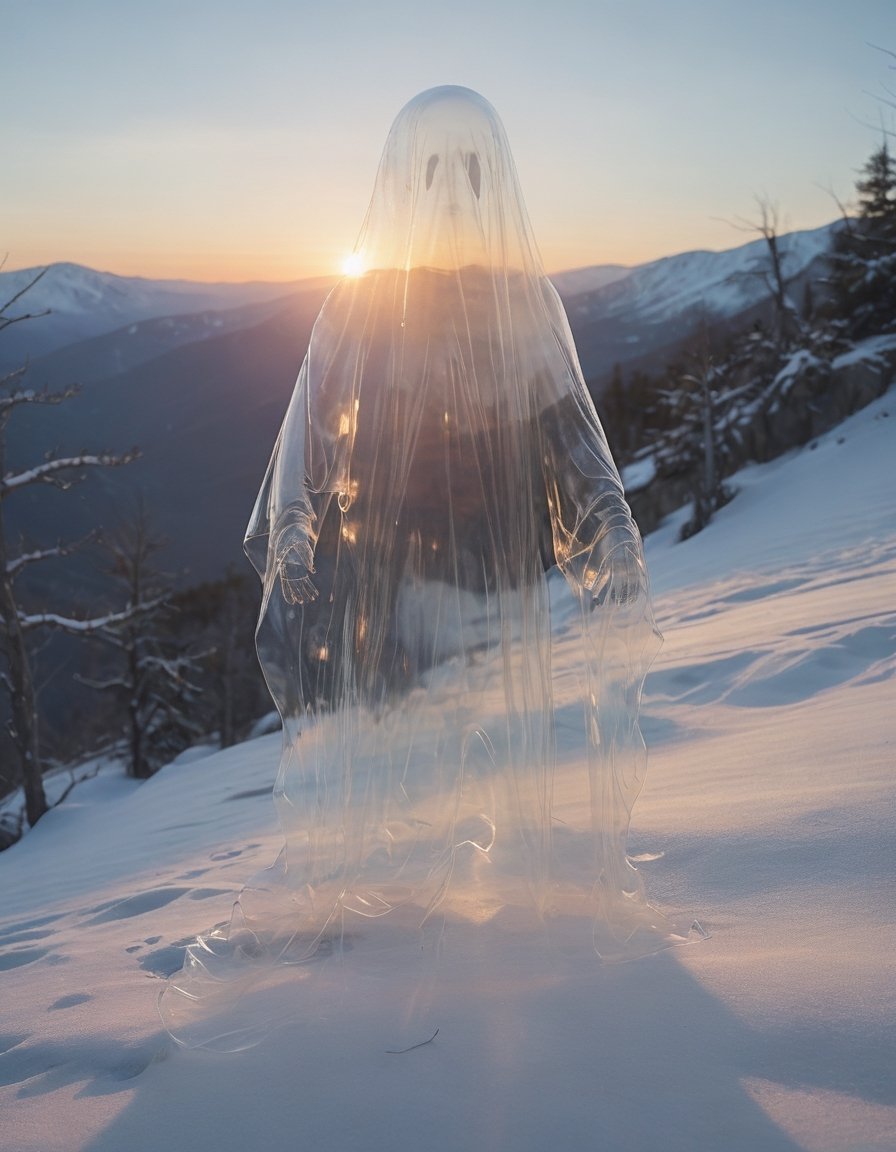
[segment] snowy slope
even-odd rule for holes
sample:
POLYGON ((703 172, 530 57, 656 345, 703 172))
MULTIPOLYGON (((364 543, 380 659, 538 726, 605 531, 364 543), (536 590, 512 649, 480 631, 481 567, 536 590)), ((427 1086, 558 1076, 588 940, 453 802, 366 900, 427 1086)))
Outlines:
MULTIPOLYGON (((642 865, 651 899, 674 915, 698 916, 712 938, 627 965, 568 971, 548 966, 537 939, 513 939, 440 990, 436 1040, 403 1055, 392 1054, 386 1005, 398 999, 408 971, 400 963, 357 969, 348 953, 341 1011, 309 999, 301 1015, 253 1050, 231 1057, 176 1049, 159 1026, 154 1006, 164 975, 180 965, 182 943, 226 916, 242 881, 274 858, 280 842, 269 795, 278 755, 278 736, 264 737, 225 752, 176 763, 142 786, 107 771, 80 787, 1 860, 0 973, 3 1015, 0 1055, 0 1145, 11 1152, 290 1149, 491 1150, 606 1149, 610 1152, 882 1152, 896 1148, 896 1026, 893 780, 896 548, 896 395, 889 393, 810 448, 739 475, 740 494, 704 533, 678 546, 672 521, 647 541, 664 647, 648 683, 643 722, 652 753, 648 782, 634 812, 631 852, 664 856, 642 865)), ((558 591, 558 659, 572 650, 561 631, 566 609, 558 591)))

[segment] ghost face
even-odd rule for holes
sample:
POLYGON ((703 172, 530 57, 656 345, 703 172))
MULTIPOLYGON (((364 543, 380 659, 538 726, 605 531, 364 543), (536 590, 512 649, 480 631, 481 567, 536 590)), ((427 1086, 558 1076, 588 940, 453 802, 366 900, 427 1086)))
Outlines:
POLYGON ((444 87, 427 91, 408 104, 395 121, 385 147, 371 209, 361 239, 367 268, 398 268, 427 267, 450 271, 469 266, 525 268, 531 258, 527 243, 519 244, 529 231, 501 123, 486 100, 466 88, 444 87))

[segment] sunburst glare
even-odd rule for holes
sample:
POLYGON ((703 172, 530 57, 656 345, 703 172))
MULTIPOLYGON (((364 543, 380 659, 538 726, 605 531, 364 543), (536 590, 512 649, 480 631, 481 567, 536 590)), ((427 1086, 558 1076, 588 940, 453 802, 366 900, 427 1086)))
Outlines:
POLYGON ((342 262, 341 269, 342 275, 349 277, 356 277, 361 275, 364 270, 364 258, 361 252, 356 251, 346 256, 342 262))

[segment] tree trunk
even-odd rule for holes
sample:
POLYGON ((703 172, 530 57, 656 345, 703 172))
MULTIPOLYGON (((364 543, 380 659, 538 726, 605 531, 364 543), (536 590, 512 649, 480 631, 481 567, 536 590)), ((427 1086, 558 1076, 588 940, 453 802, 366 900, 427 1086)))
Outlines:
POLYGON ((26 817, 30 826, 34 825, 49 809, 43 784, 39 751, 36 703, 30 664, 11 586, 5 574, 6 566, 5 550, 0 546, 0 561, 3 565, 3 573, 0 577, 0 614, 5 630, 5 651, 12 690, 10 694, 12 712, 11 733, 19 759, 20 777, 24 792, 26 817))

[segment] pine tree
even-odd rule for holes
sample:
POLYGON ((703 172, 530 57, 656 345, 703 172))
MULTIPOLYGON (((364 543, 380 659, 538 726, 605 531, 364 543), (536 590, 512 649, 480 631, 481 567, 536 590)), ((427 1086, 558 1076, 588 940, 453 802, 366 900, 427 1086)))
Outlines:
POLYGON ((896 164, 890 154, 886 138, 880 148, 875 151, 866 163, 863 171, 864 175, 856 183, 858 198, 859 215, 878 236, 893 236, 896 231, 896 164))
POLYGON ((896 165, 885 141, 869 158, 856 185, 858 197, 858 214, 856 218, 845 218, 836 242, 832 258, 837 311, 850 337, 856 339, 896 330, 896 165))

